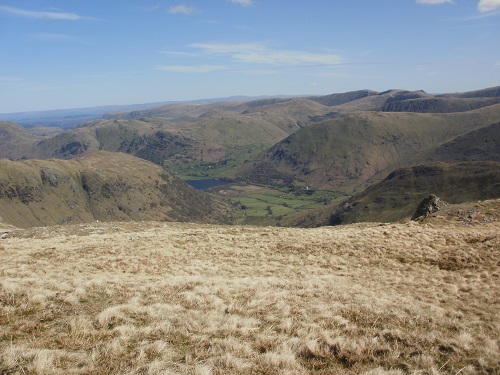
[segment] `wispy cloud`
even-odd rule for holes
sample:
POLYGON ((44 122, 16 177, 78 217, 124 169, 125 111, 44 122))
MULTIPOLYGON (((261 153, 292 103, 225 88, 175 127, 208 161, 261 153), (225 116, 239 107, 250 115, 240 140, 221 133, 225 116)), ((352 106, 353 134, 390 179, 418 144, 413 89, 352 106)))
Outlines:
MULTIPOLYGON (((496 11, 494 10, 500 9, 500 0, 479 0, 479 2, 477 6, 478 10, 482 13, 496 11)), ((455 4, 455 0, 416 0, 416 4, 420 4, 435 5, 448 3, 451 4, 455 4)))
POLYGON ((37 11, 26 10, 7 6, 0 5, 0 13, 8 14, 21 17, 37 19, 63 20, 70 20, 91 19, 88 17, 84 17, 74 13, 59 12, 37 11))
POLYGON ((155 68, 158 70, 170 72, 175 73, 204 73, 227 72, 235 72, 251 74, 256 75, 269 75, 277 73, 275 70, 263 69, 257 69, 253 67, 245 66, 212 65, 160 65, 155 68))
POLYGON ((302 51, 286 50, 274 50, 269 48, 264 45, 256 43, 240 44, 208 43, 193 43, 190 47, 199 49, 202 54, 207 55, 222 56, 229 57, 232 61, 248 63, 291 66, 296 65, 315 65, 319 64, 330 65, 336 65, 342 63, 343 59, 339 55, 328 53, 314 53, 302 51))
POLYGON ((423 62, 417 64, 417 70, 421 71, 433 69, 441 67, 458 66, 462 65, 465 66, 472 66, 470 67, 482 65, 485 63, 483 61, 470 59, 468 60, 442 60, 423 62))
POLYGON ((200 10, 192 6, 184 5, 180 4, 182 5, 179 5, 173 6, 169 8, 168 13, 175 14, 180 14, 189 15, 200 14, 201 12, 200 10))
POLYGON ((165 51, 161 53, 177 58, 191 58, 199 60, 213 61, 218 60, 222 64, 186 64, 160 65, 155 68, 159 70, 178 73, 202 73, 225 72, 239 72, 249 74, 263 75, 276 74, 279 70, 286 69, 337 66, 343 63, 343 58, 330 52, 322 53, 314 53, 302 51, 286 50, 274 50, 260 43, 244 43, 240 44, 220 43, 196 43, 189 45, 194 51, 165 51))
POLYGON ((424 4, 433 5, 449 3, 452 4, 454 3, 454 0, 416 0, 416 3, 420 4, 424 4))
POLYGON ((500 8, 500 0, 480 0, 478 6, 478 10, 481 12, 489 12, 500 8))
POLYGON ((249 6, 253 4, 254 2, 254 0, 227 0, 230 1, 232 3, 237 4, 243 6, 249 6))

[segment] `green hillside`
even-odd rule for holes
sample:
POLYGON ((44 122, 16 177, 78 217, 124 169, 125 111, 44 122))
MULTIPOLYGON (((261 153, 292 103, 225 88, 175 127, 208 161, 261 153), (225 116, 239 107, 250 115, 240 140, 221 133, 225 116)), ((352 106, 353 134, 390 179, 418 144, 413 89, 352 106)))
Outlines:
POLYGON ((238 212, 229 204, 208 194, 195 190, 157 165, 122 153, 111 153, 102 151, 71 160, 36 160, 18 161, 0 160, 0 214, 2 222, 20 227, 40 226, 60 224, 92 222, 96 220, 105 221, 155 220, 162 221, 186 221, 204 223, 231 223, 238 219, 238 212))
POLYGON ((446 202, 455 204, 479 200, 493 199, 500 197, 500 162, 469 162, 453 164, 437 163, 420 165, 399 169, 393 172, 384 180, 371 186, 364 191, 354 196, 344 203, 336 207, 325 224, 335 225, 362 222, 392 222, 411 217, 421 200, 431 194, 435 194, 446 202))
MULTIPOLYGON (((68 159, 101 150, 114 152, 118 151, 130 154, 170 168, 176 168, 179 173, 194 174, 192 169, 202 165, 224 167, 224 177, 235 177, 230 167, 241 163, 257 155, 302 127, 327 116, 331 109, 315 102, 302 99, 265 99, 246 103, 219 103, 207 105, 177 104, 144 111, 140 116, 135 112, 104 119, 92 121, 77 128, 69 130, 51 137, 34 137, 18 125, 15 129, 17 136, 3 137, 4 142, 0 144, 0 155, 16 160, 34 158, 55 158, 68 159), (22 138, 22 148, 18 145, 22 138), (145 114, 154 117, 141 117, 145 114)), ((1 122, 0 129, 9 134, 14 131, 15 124, 1 122)))
MULTIPOLYGON (((303 128, 277 144, 254 160, 248 162, 242 167, 240 177, 247 181, 263 184, 291 185, 305 185, 320 188, 350 192, 363 187, 365 183, 382 178, 395 169, 418 162, 415 155, 423 153, 420 160, 432 158, 424 152, 449 142, 468 132, 491 126, 490 131, 494 134, 498 133, 495 125, 500 119, 500 104, 473 111, 457 114, 434 114, 363 112, 348 114, 303 128)), ((461 155, 452 155, 468 152, 470 142, 474 141, 474 136, 460 139, 461 152, 450 146, 434 151, 439 157, 449 161, 462 161, 461 155)), ((489 153, 498 153, 498 146, 493 137, 492 149, 489 153)), ((491 157, 486 153, 483 160, 487 160, 491 157)))
POLYGON ((397 169, 433 162, 454 163, 476 161, 500 161, 498 141, 500 130, 500 95, 499 86, 471 92, 435 95, 423 91, 389 90, 382 92, 364 90, 314 97, 290 98, 272 98, 208 103, 178 103, 123 113, 111 113, 73 129, 57 132, 50 129, 31 132, 11 122, 0 122, 0 157, 13 160, 58 158, 70 160, 103 151, 125 153, 154 163, 167 169, 183 179, 202 178, 219 178, 241 182, 241 187, 218 189, 217 194, 230 196, 246 207, 246 222, 251 223, 288 225, 310 221, 313 215, 320 221, 332 210, 327 205, 337 204, 342 197, 359 193, 397 169), (259 185, 259 189, 252 189, 251 185, 259 185), (261 187, 265 194, 256 193, 261 187))

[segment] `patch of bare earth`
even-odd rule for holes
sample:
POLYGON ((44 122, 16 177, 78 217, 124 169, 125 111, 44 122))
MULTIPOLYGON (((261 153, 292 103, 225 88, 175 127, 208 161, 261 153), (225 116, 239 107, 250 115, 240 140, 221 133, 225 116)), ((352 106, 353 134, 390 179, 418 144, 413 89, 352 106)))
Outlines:
POLYGON ((499 374, 499 295, 500 289, 498 200, 460 210, 475 210, 474 215, 449 211, 417 223, 369 224, 303 229, 245 227, 146 222, 142 223, 99 223, 12 231, 0 239, 0 374, 393 374, 499 374))

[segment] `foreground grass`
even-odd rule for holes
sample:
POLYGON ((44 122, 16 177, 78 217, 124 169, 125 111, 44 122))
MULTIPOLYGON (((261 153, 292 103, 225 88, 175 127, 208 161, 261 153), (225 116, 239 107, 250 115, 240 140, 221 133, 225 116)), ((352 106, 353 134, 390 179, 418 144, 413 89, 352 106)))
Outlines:
POLYGON ((306 374, 459 374, 493 374, 499 372, 499 254, 500 242, 498 221, 490 220, 471 224, 441 219, 438 223, 368 224, 331 228, 301 229, 216 226, 163 223, 105 223, 14 231, 0 242, 0 373, 13 374, 306 374))

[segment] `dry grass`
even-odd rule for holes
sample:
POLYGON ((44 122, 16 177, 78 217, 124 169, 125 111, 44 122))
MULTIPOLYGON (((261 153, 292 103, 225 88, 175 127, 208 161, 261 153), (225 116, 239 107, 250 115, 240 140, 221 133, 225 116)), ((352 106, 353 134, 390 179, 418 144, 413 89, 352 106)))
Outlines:
POLYGON ((500 242, 498 220, 468 225, 442 218, 437 223, 369 224, 330 228, 303 229, 240 227, 161 223, 99 223, 14 231, 0 242, 0 374, 241 374, 499 374, 499 254, 500 242))

